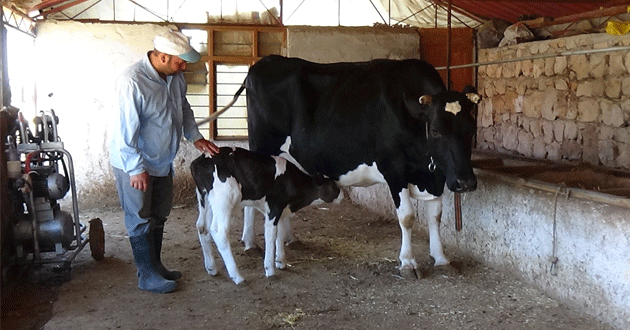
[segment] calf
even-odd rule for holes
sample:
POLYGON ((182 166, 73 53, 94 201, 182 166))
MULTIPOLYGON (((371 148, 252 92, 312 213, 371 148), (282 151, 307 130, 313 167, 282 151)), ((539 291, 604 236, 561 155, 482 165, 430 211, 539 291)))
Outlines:
POLYGON ((265 250, 264 265, 266 277, 274 275, 276 267, 283 269, 286 265, 284 259, 284 241, 286 234, 285 229, 291 215, 298 210, 308 205, 326 202, 338 201, 344 196, 333 180, 319 175, 311 177, 283 158, 256 153, 241 148, 221 147, 219 153, 211 157, 202 155, 191 163, 191 173, 196 183, 199 208, 199 217, 196 225, 204 256, 205 268, 209 274, 216 276, 217 272, 211 247, 210 236, 214 240, 227 268, 229 275, 236 284, 243 282, 243 278, 240 274, 233 257, 228 238, 229 227, 233 214, 246 206, 250 206, 265 214, 265 250))

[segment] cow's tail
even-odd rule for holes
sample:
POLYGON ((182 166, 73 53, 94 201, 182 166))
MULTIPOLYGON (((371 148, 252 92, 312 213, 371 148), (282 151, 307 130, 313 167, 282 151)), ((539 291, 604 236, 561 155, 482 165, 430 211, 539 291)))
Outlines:
POLYGON ((196 123, 197 126, 216 120, 219 116, 229 109, 237 100, 242 92, 245 88, 245 81, 235 94, 234 97, 230 103, 229 103, 224 107, 218 111, 212 114, 208 117, 196 123))

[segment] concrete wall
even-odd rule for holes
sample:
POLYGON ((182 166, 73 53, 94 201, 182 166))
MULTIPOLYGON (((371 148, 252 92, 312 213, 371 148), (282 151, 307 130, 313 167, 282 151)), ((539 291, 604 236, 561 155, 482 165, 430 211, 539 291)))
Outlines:
POLYGON ((419 33, 414 29, 392 28, 382 27, 378 28, 356 27, 301 27, 288 27, 287 36, 287 55, 291 57, 297 57, 316 62, 324 63, 337 62, 365 61, 382 58, 395 59, 420 58, 419 33))
MULTIPOLYGON (((47 21, 37 25, 36 58, 37 110, 43 110, 53 108, 60 118, 59 134, 67 149, 73 156, 80 205, 86 208, 118 204, 117 197, 108 158, 108 130, 115 105, 114 88, 116 78, 123 69, 141 59, 148 50, 152 49, 152 38, 166 27, 155 24, 92 24, 64 21, 47 21)), ((413 29, 289 27, 287 55, 323 62, 370 60, 374 58, 419 58, 419 37, 413 29)), ((175 162, 176 181, 175 203, 194 202, 193 183, 188 171, 188 164, 198 155, 198 151, 185 140, 175 162)), ((247 146, 246 142, 222 141, 217 145, 232 145, 247 146)), ((36 114, 25 114, 28 119, 36 114)))
MULTIPOLYGON (((441 233, 447 256, 457 255, 478 260, 489 266, 508 272, 577 310, 593 316, 620 329, 630 329, 630 255, 630 209, 558 195, 537 190, 504 182, 499 178, 486 172, 477 172, 479 180, 478 190, 462 195, 462 232, 456 232, 453 199, 453 194, 447 190, 443 197, 443 209, 441 233), (555 206, 557 275, 552 275, 550 271, 553 246, 554 207, 555 206)), ((395 218, 391 195, 386 185, 377 185, 367 188, 351 188, 350 198, 355 202, 386 217, 395 218)), ((421 205, 416 204, 419 231, 426 234, 426 223, 421 205)), ((428 236, 422 235, 413 239, 423 239, 428 236)), ((415 255, 419 259, 427 256, 415 255)))
MULTIPOLYGON (((581 161, 597 165, 626 169, 630 169, 630 61, 630 50, 614 52, 551 57, 479 67, 479 89, 484 97, 479 109, 478 136, 480 148, 524 155, 544 159, 581 161)), ((513 46, 479 50, 479 62, 498 61, 508 59, 557 54, 568 51, 599 49, 630 45, 630 36, 613 36, 605 34, 594 34, 518 44, 513 46)))

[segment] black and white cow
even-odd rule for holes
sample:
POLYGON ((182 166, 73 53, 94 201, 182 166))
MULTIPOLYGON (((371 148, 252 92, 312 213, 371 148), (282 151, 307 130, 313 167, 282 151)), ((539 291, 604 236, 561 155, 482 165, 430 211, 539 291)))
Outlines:
POLYGON ((310 177, 284 158, 256 153, 241 148, 221 147, 219 153, 211 157, 202 155, 192 162, 190 168, 197 187, 197 193, 199 208, 199 217, 196 225, 204 256, 205 268, 210 275, 217 275, 217 269, 214 262, 210 239, 214 240, 227 268, 229 275, 236 284, 243 282, 243 278, 240 274, 232 253, 228 237, 230 224, 233 215, 246 205, 252 207, 265 214, 265 253, 264 264, 266 277, 275 275, 275 267, 285 268, 284 252, 285 228, 291 228, 288 224, 290 216, 298 210, 308 205, 324 202, 337 202, 344 196, 333 180, 317 175, 310 177))
MULTIPOLYGON (((410 198, 424 201, 430 237, 430 253, 437 266, 450 264, 443 252, 439 231, 442 208, 441 196, 445 185, 454 192, 468 192, 476 189, 477 181, 471 165, 471 146, 476 127, 473 112, 480 99, 474 88, 468 85, 463 92, 448 91, 435 68, 422 60, 374 60, 369 62, 320 64, 298 59, 272 55, 264 58, 251 67, 244 84, 247 94, 249 146, 251 150, 271 155, 282 155, 309 173, 318 173, 333 179, 341 186, 367 186, 383 182, 389 186, 402 232, 401 252, 399 257, 401 273, 407 277, 418 276, 417 265, 412 252, 411 231, 416 216, 410 198)), ((255 246, 252 226, 253 210, 246 210, 243 240, 247 248, 255 246)))

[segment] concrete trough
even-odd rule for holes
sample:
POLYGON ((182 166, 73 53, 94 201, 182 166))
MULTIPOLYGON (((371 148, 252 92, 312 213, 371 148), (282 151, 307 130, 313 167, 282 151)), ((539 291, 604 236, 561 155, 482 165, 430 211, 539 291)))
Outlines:
MULTIPOLYGON (((619 329, 630 329, 630 199, 577 188, 568 188, 560 185, 477 168, 478 190, 461 195, 461 209, 463 228, 459 232, 455 230, 454 194, 449 191, 442 196, 444 201, 441 232, 447 256, 449 252, 478 260, 489 266, 512 274, 577 310, 593 316, 619 329)), ((353 201, 385 216, 394 217, 394 212, 389 191, 384 184, 367 188, 352 188, 349 193, 353 201)), ((426 231, 426 220, 422 218, 423 211, 417 206, 420 231, 426 231)))

